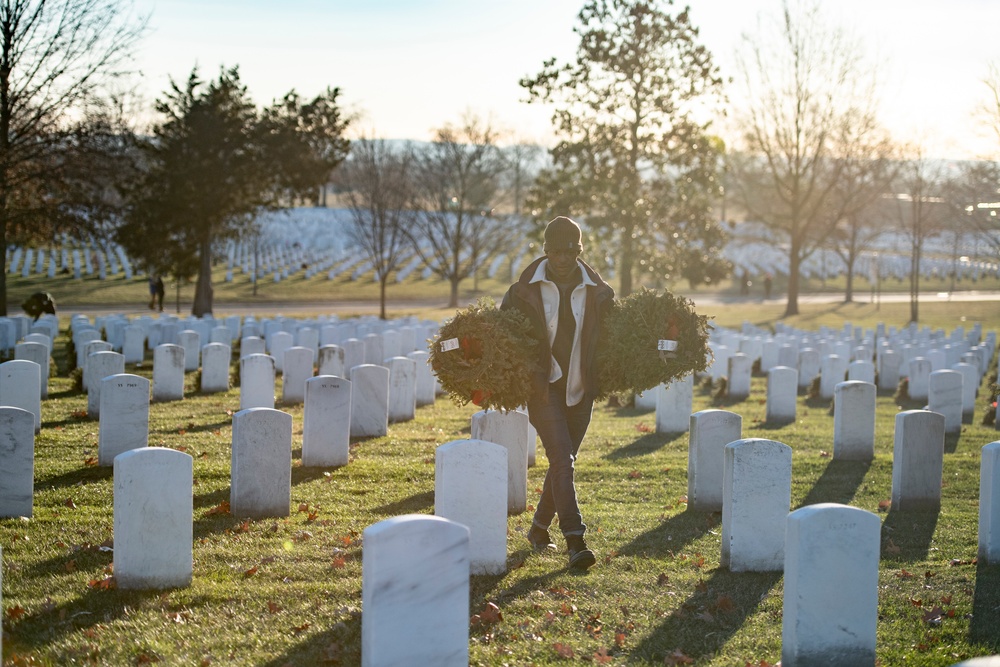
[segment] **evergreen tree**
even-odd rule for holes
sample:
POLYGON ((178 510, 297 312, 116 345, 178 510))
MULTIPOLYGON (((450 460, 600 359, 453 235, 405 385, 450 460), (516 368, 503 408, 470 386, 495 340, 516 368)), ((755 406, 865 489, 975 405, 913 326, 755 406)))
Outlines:
POLYGON ((520 81, 531 101, 555 104, 553 121, 561 141, 551 150, 553 167, 539 176, 530 204, 546 218, 556 215, 576 215, 586 220, 597 242, 611 250, 623 296, 632 290, 640 266, 656 281, 684 276, 693 282, 713 281, 727 272, 726 263, 718 257, 723 235, 712 215, 712 205, 720 190, 717 176, 721 161, 721 143, 708 135, 708 124, 698 121, 698 113, 716 101, 722 82, 709 52, 697 42, 698 30, 691 24, 687 8, 673 15, 656 0, 589 0, 578 15, 580 41, 575 62, 561 65, 550 59, 538 75, 520 81))

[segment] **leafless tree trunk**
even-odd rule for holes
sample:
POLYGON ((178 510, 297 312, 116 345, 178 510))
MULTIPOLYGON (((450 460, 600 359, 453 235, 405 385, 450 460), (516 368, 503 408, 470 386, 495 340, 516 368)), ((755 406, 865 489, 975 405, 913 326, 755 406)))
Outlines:
POLYGON ((396 149, 382 139, 360 139, 353 144, 350 156, 340 167, 339 178, 352 218, 351 236, 371 262, 380 287, 380 318, 387 319, 386 296, 389 275, 398 269, 405 252, 412 246, 406 228, 412 217, 407 209, 412 196, 411 178, 412 154, 409 147, 396 149))
POLYGON ((781 18, 745 41, 738 65, 742 86, 747 97, 745 106, 737 107, 736 120, 744 142, 730 166, 749 218, 760 221, 787 239, 789 265, 786 316, 797 314, 801 263, 831 234, 836 223, 857 204, 845 195, 842 181, 852 146, 879 132, 874 113, 874 75, 862 65, 860 45, 841 30, 830 27, 819 11, 819 3, 811 0, 785 0, 781 18))
POLYGON ((426 263, 442 278, 450 282, 449 307, 458 307, 459 283, 471 275, 481 257, 488 229, 485 222, 495 207, 500 175, 506 168, 497 144, 498 134, 491 124, 468 114, 458 128, 448 125, 438 131, 435 140, 417 156, 415 174, 416 192, 412 233, 414 246, 426 263))
POLYGON ((895 213, 898 228, 907 239, 912 263, 909 274, 910 322, 919 322, 920 265, 926 240, 941 233, 944 224, 951 210, 942 194, 946 187, 941 169, 919 155, 905 163, 898 177, 894 195, 895 213))

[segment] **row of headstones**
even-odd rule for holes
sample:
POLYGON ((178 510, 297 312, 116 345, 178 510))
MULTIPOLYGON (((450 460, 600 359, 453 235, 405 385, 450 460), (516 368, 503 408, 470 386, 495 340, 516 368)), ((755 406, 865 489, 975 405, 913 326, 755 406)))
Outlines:
MULTIPOLYGON (((16 247, 12 252, 8 248, 7 255, 7 271, 12 274, 20 273, 21 277, 28 277, 33 273, 39 275, 45 274, 50 278, 54 277, 59 269, 69 269, 70 250, 64 248, 59 254, 55 249, 48 250, 16 247), (46 258, 48 254, 48 261, 46 270, 46 258)), ((121 269, 125 278, 130 280, 133 276, 132 264, 121 246, 113 245, 110 252, 96 246, 92 249, 88 246, 72 250, 74 278, 80 279, 84 273, 90 276, 94 271, 92 257, 96 259, 99 278, 104 281, 110 274, 115 276, 121 269)))
MULTIPOLYGON (((834 655, 851 659, 831 664, 874 664, 880 523, 876 514, 832 503, 809 506, 790 513, 791 448, 776 441, 753 439, 731 441, 724 447, 722 565, 733 571, 785 571, 783 664, 825 664, 834 655)), ((471 438, 442 445, 436 452, 435 517, 396 517, 366 529, 363 562, 363 651, 381 652, 380 644, 404 641, 412 658, 414 650, 431 664, 447 664, 447 654, 467 651, 468 575, 501 570, 505 567, 508 475, 508 449, 493 443, 471 438), (445 635, 455 634, 463 640, 444 646, 441 626, 458 605, 458 621, 445 635), (425 643, 423 618, 434 617, 438 641, 425 643), (456 587, 465 594, 459 596, 441 595, 456 587), (427 535, 426 531, 449 530, 449 535, 427 535), (378 642, 391 630, 394 642, 378 642), (407 526, 394 538, 392 526, 407 526), (503 553, 502 559, 484 557, 488 553, 503 553)), ((116 577, 123 588, 156 588, 191 583, 190 489, 191 477, 191 457, 171 450, 147 449, 127 453, 115 459, 115 521, 116 577), (154 527, 175 526, 180 533, 169 536, 154 527), (167 457, 174 457, 176 474, 169 474, 167 457), (157 561, 142 549, 169 556, 157 561)), ((290 507, 290 481, 277 490, 275 461, 280 457, 282 477, 289 477, 291 425, 286 415, 279 434, 266 409, 255 409, 234 420, 232 512, 240 516, 285 516, 290 507), (244 494, 240 454, 251 469, 265 474, 245 476, 254 488, 244 494), (244 425, 257 446, 255 454, 242 443, 244 425), (257 498, 250 508, 240 500, 247 494, 257 498), (266 506, 273 508, 264 515, 256 511, 266 506), (264 493, 275 490, 269 504, 264 493)), ((997 522, 1000 510, 1000 441, 983 448, 981 532, 992 530, 992 544, 980 542, 980 557, 985 563, 1000 562, 997 522)), ((938 414, 917 412, 898 416, 897 447, 911 449, 914 433, 936 428, 941 443, 936 456, 943 451, 943 423, 938 414)), ((895 493, 900 475, 893 474, 896 509, 918 509, 922 504, 902 504, 903 495, 895 493)), ((940 494, 940 465, 935 486, 940 494)))
MULTIPOLYGON (((725 445, 722 560, 731 570, 784 569, 785 579, 782 643, 783 664, 874 664, 880 523, 876 514, 836 504, 812 505, 790 513, 791 449, 779 442, 752 439, 735 441, 725 445)), ((491 567, 476 555, 505 546, 509 450, 493 443, 475 439, 444 444, 436 452, 435 517, 413 515, 388 519, 364 530, 362 648, 365 664, 393 664, 400 646, 421 664, 468 664, 468 576, 491 567)), ((193 460, 188 454, 164 448, 142 448, 123 453, 114 459, 114 526, 117 585, 125 590, 189 586, 193 571, 193 460)), ((289 514, 291 417, 274 418, 267 409, 253 409, 234 417, 231 508, 239 516, 284 516, 289 514), (277 489, 273 463, 278 460, 288 483, 277 489)), ((1000 562, 1000 441, 983 449, 980 558, 989 563, 1000 562), (982 546, 983 531, 992 531, 992 543, 982 546)), ((2 433, 10 427, 30 430, 30 415, 15 409, 1 409, 2 433)), ((905 428, 921 428, 908 416, 901 415, 905 428)))

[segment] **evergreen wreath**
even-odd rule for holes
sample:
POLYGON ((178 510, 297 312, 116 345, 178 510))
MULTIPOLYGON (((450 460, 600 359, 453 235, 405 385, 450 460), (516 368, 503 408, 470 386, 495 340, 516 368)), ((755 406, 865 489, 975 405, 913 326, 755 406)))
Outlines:
POLYGON ((643 288, 623 298, 616 299, 605 321, 603 342, 598 352, 599 377, 602 396, 635 394, 672 381, 692 373, 705 371, 713 357, 708 344, 709 317, 697 314, 690 300, 673 294, 665 290, 661 293, 643 288), (676 341, 676 348, 672 350, 658 350, 660 340, 676 341))
POLYGON ((530 336, 531 325, 526 316, 515 309, 498 310, 491 298, 483 298, 459 312, 443 325, 430 345, 430 363, 442 386, 456 404, 462 406, 471 402, 485 409, 513 410, 526 404, 531 393, 531 377, 537 368, 535 347, 538 342, 530 336))

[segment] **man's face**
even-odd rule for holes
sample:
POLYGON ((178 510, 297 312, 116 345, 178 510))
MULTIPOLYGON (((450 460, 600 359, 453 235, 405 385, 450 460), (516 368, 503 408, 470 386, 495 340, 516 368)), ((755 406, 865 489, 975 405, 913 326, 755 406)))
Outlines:
POLYGON ((571 277, 577 266, 577 259, 581 251, 574 249, 560 249, 556 250, 550 250, 545 253, 549 263, 549 269, 552 273, 554 277, 561 279, 567 279, 571 277))

